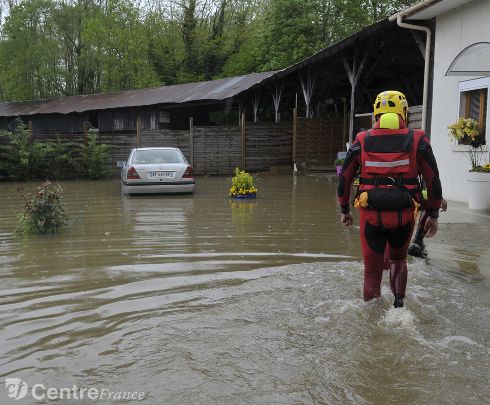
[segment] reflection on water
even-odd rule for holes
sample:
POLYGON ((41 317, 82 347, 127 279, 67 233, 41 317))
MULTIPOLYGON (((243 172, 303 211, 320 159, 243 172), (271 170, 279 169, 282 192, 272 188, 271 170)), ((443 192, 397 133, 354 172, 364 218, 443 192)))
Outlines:
MULTIPOLYGON (((407 309, 392 310, 389 288, 383 283, 383 300, 366 304, 361 301, 362 269, 357 229, 347 230, 338 223, 339 213, 335 201, 335 184, 317 177, 265 176, 258 182, 259 194, 255 201, 235 202, 227 198, 229 178, 198 178, 195 195, 124 197, 117 181, 63 183, 66 205, 73 222, 61 235, 41 237, 15 237, 16 213, 23 201, 14 184, 0 184, 4 201, 0 209, 0 321, 2 344, 0 350, 0 375, 55 387, 94 386, 116 390, 148 391, 147 403, 219 403, 421 403, 485 403, 490 393, 487 378, 490 371, 489 282, 489 252, 432 244, 430 260, 411 260, 407 309)), ((0 387, 0 403, 8 403, 5 391, 0 387)))

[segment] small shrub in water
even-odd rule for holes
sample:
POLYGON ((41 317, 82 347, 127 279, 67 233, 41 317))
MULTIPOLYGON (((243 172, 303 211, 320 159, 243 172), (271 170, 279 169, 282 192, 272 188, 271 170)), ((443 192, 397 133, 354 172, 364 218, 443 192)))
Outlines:
POLYGON ((20 229, 29 234, 40 234, 57 233, 61 227, 67 223, 67 217, 62 199, 62 189, 59 184, 53 185, 50 181, 46 180, 38 189, 37 193, 33 195, 29 193, 24 196, 26 205, 24 209, 19 215, 19 223, 20 229))

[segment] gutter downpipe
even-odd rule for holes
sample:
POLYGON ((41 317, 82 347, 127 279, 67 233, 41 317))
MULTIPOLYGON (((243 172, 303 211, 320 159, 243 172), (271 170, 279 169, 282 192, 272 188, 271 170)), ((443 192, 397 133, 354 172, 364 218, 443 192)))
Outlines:
MULTIPOLYGON (((422 120, 421 129, 425 131, 426 125, 427 109, 428 87, 430 60, 431 32, 430 28, 424 26, 420 26, 406 23, 402 22, 403 17, 405 16, 407 12, 414 11, 415 7, 411 8, 413 9, 409 9, 404 12, 395 14, 388 19, 393 22, 396 19, 398 26, 402 28, 412 29, 426 32, 425 60, 424 67, 423 103, 422 110, 422 120)), ((421 6, 424 6, 433 2, 430 0, 419 4, 417 8, 421 8, 421 6)))

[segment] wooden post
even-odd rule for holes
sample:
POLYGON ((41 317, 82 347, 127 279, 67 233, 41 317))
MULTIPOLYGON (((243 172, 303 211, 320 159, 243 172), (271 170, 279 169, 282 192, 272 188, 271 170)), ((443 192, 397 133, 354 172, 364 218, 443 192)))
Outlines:
POLYGON ((275 115, 275 121, 276 123, 280 121, 280 118, 279 109, 282 93, 283 87, 283 83, 275 82, 274 84, 274 88, 272 91, 272 96, 274 105, 275 115))
POLYGON ((343 100, 343 148, 344 148, 346 144, 347 134, 347 105, 345 97, 343 100))
POLYGON ((297 110, 296 106, 293 110, 293 156, 292 154, 293 165, 297 164, 296 163, 296 159, 297 141, 297 110))
POLYGON ((351 67, 344 56, 343 60, 343 64, 351 85, 350 115, 349 120, 349 143, 352 144, 353 140, 354 125, 355 103, 355 99, 356 87, 359 81, 361 73, 362 73, 366 63, 367 59, 367 52, 369 51, 370 45, 365 50, 362 59, 359 64, 358 59, 358 51, 355 49, 352 65, 351 67))
POLYGON ((308 69, 306 73, 306 79, 304 80, 302 75, 303 74, 299 73, 301 85, 306 106, 306 118, 310 118, 310 106, 316 79, 316 74, 312 74, 311 69, 308 69))
POLYGON ((141 118, 138 114, 136 126, 137 131, 136 138, 136 143, 138 147, 142 146, 141 133, 141 118))
POLYGON ((241 118, 241 167, 242 165, 241 170, 246 170, 246 130, 245 117, 245 113, 242 113, 241 118))
POLYGON ((258 112, 260 97, 260 89, 255 91, 253 103, 254 118, 254 122, 257 123, 258 121, 258 112))
POLYGON ((191 166, 194 166, 194 134, 193 117, 190 117, 189 120, 189 132, 190 139, 189 137, 190 145, 190 153, 189 151, 190 157, 190 162, 191 166))

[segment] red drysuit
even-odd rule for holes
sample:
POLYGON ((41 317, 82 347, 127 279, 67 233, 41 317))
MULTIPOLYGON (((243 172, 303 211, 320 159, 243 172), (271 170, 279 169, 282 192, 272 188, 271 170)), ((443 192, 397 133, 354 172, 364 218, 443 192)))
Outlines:
MULTIPOLYGON (((417 177, 421 173, 427 186, 429 199, 426 208, 429 215, 434 218, 438 217, 442 194, 437 165, 429 140, 422 130, 409 130, 400 118, 399 129, 379 129, 379 122, 370 130, 359 133, 348 152, 340 174, 337 193, 339 203, 344 214, 349 212, 351 186, 355 176, 360 168, 360 181, 359 192, 376 189, 407 190, 416 201, 420 199, 417 177)), ((405 294, 407 275, 406 256, 415 221, 414 216, 415 207, 411 206, 399 209, 386 209, 360 208, 360 236, 365 269, 364 286, 364 297, 366 301, 380 296, 380 286, 384 265, 384 252, 387 245, 390 262, 390 284, 395 297, 395 307, 397 297, 401 299, 401 307, 405 294)))

